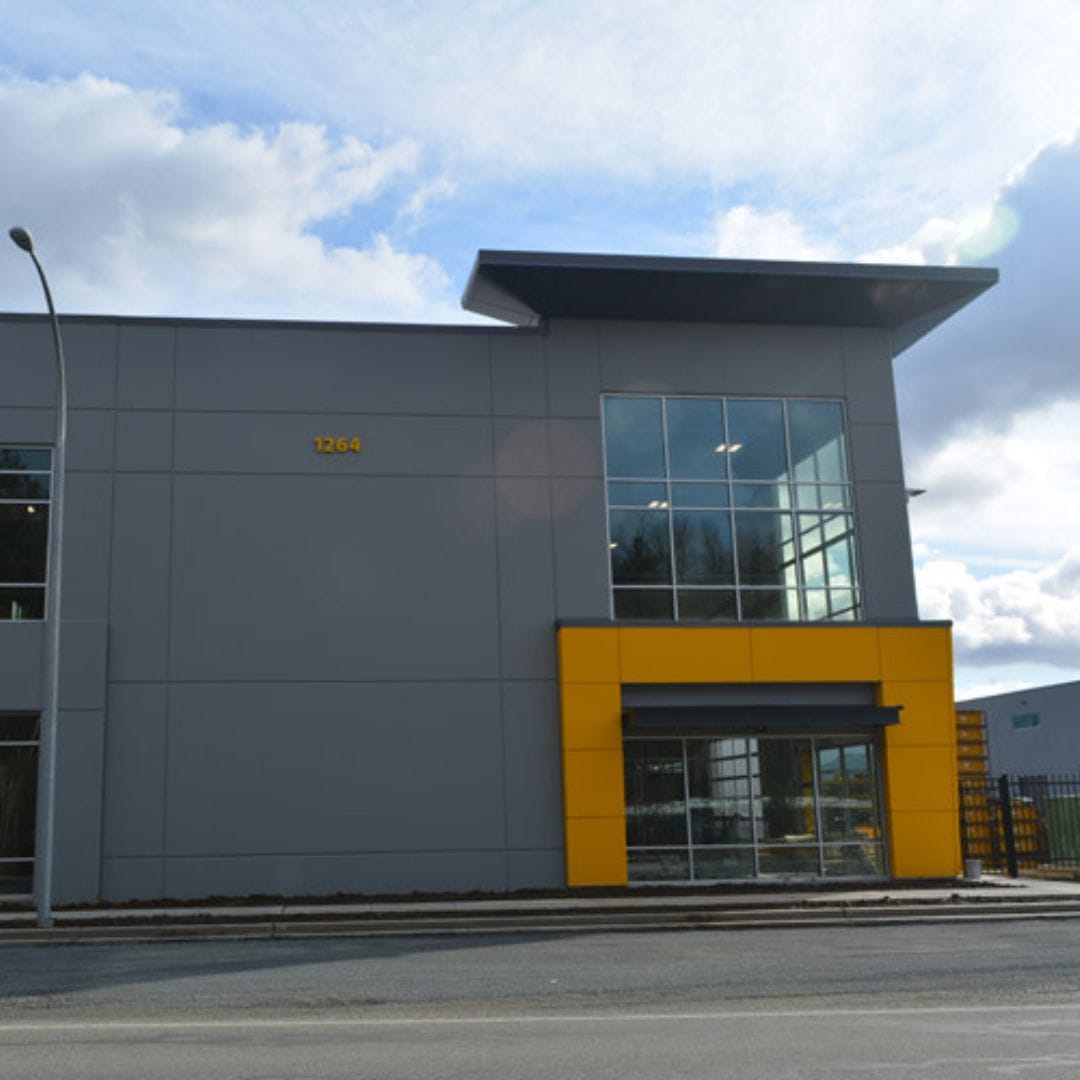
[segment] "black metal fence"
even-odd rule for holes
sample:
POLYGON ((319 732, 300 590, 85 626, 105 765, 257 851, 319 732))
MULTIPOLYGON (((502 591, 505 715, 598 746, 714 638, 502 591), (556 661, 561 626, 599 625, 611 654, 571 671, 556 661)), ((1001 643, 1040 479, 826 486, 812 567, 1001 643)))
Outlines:
POLYGON ((979 859, 984 870, 1006 872, 1015 878, 1023 870, 1080 868, 1080 776, 1002 776, 994 780, 963 778, 960 787, 960 817, 964 859, 979 859))

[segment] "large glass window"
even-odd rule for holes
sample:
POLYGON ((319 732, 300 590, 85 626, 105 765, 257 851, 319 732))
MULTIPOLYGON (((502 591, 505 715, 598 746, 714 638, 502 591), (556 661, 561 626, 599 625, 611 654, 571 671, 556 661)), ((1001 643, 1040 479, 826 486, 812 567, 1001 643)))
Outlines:
POLYGON ((39 738, 39 718, 32 714, 0 714, 0 895, 31 891, 35 840, 35 818, 37 787, 37 762, 39 738))
POLYGON ((868 737, 708 737, 656 739, 632 738, 624 742, 627 840, 631 881, 754 879, 774 877, 880 877, 885 871, 875 742, 868 737))
POLYGON ((850 620, 860 617, 852 505, 842 405, 836 401, 717 398, 610 396, 604 399, 604 415, 609 535, 614 616, 621 619, 734 620, 850 620))
POLYGON ((0 447, 0 620, 44 619, 51 480, 51 450, 0 447))

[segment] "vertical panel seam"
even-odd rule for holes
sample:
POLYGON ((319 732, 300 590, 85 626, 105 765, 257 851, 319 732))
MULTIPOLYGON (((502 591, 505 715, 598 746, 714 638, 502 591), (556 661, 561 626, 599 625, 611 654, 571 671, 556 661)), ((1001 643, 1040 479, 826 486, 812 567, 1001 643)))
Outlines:
POLYGON ((176 467, 179 348, 179 327, 173 327, 172 336, 171 424, 167 564, 168 609, 165 632, 165 689, 161 789, 162 810, 161 827, 160 894, 164 898, 167 894, 168 830, 169 822, 169 762, 171 743, 170 738, 173 708, 172 679, 172 641, 173 637, 175 585, 174 578, 174 555, 176 520, 176 467))
POLYGON ((503 601, 501 566, 501 546, 497 457, 497 446, 495 412, 495 368, 493 339, 490 334, 487 338, 489 433, 491 464, 490 486, 491 494, 492 523, 494 538, 494 566, 496 639, 499 686, 498 704, 499 714, 498 730, 500 771, 500 791, 503 891, 509 891, 510 867, 507 768, 506 709, 502 607, 503 601))
POLYGON ((106 830, 106 801, 110 786, 108 755, 110 720, 111 684, 110 680, 111 652, 109 648, 113 609, 113 583, 115 559, 117 468, 119 388, 119 378, 121 343, 121 328, 118 322, 115 328, 113 373, 111 470, 109 515, 108 552, 106 575, 105 618, 106 649, 104 683, 100 779, 101 783, 101 795, 99 807, 97 875, 96 894, 101 897, 104 874, 104 854, 106 830))

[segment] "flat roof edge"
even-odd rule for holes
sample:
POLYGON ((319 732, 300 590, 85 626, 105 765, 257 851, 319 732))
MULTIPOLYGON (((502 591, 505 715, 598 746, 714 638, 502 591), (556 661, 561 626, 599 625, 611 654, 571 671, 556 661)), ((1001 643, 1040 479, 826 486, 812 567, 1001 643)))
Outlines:
MULTIPOLYGON (((229 328, 244 329, 354 331, 417 333, 430 333, 503 334, 528 332, 532 327, 519 325, 464 323, 430 323, 325 321, 293 319, 264 319, 245 317, 152 316, 59 312, 58 317, 62 325, 78 323, 197 328, 229 328)), ((12 312, 0 312, 0 323, 49 323, 48 313, 12 312)))
POLYGON ((477 254, 462 301, 464 309, 528 325, 549 319, 619 320, 856 327, 890 331, 898 353, 1000 280, 998 271, 991 267, 721 259, 675 256, 581 254, 481 249, 477 254))
POLYGON ((803 277, 834 277, 869 278, 885 276, 899 280, 968 282, 989 287, 999 281, 999 270, 991 267, 784 260, 645 255, 619 255, 596 253, 536 252, 524 250, 479 249, 474 262, 466 292, 484 266, 528 266, 542 268, 604 269, 633 271, 702 272, 717 274, 754 274, 764 276, 779 274, 803 277))

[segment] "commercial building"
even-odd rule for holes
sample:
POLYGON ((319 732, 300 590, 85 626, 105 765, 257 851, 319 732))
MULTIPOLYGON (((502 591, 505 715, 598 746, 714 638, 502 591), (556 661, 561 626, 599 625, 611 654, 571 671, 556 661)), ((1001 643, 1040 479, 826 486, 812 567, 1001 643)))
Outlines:
POLYGON ((996 774, 1006 773, 1015 776, 1055 776, 1080 774, 1080 682, 1069 682, 974 698, 963 703, 958 707, 985 713, 991 771, 996 774))
MULTIPOLYGON (((463 303, 513 325, 443 327, 84 317, 65 318, 71 404, 66 503, 55 883, 56 901, 256 894, 375 893, 607 885, 640 882, 940 876, 960 872, 950 627, 917 618, 892 371, 892 358, 996 281, 992 270, 480 252, 463 303)), ((30 887, 54 391, 46 320, 0 316, 0 872, 14 889, 30 887)))

